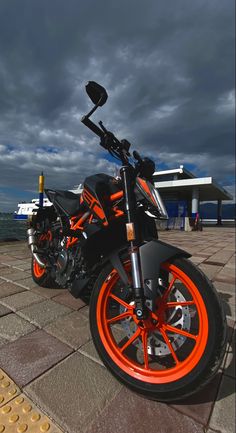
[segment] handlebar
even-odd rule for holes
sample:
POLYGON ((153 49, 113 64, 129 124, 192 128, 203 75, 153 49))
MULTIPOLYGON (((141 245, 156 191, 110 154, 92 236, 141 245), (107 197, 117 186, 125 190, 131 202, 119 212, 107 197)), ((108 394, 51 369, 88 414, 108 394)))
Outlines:
POLYGON ((100 128, 87 117, 89 116, 82 116, 81 122, 91 130, 98 136, 99 136, 101 140, 100 142, 101 146, 108 150, 113 156, 119 159, 124 163, 128 163, 128 156, 130 156, 129 151, 130 144, 127 140, 123 140, 119 141, 112 132, 108 131, 103 124, 102 121, 99 121, 100 128))
POLYGON ((105 137, 104 136, 104 132, 95 124, 86 116, 83 116, 81 120, 81 122, 91 130, 97 135, 101 138, 105 137))
MULTIPOLYGON (((91 111, 89 114, 82 117, 81 122, 86 126, 98 136, 100 137, 100 144, 103 148, 107 149, 110 154, 114 157, 118 159, 125 165, 131 165, 129 161, 130 153, 129 154, 130 143, 125 139, 120 141, 116 138, 114 134, 106 129, 102 122, 103 121, 99 121, 100 128, 88 118, 92 113, 91 111)), ((147 158, 142 159, 137 151, 133 151, 133 157, 138 161, 135 165, 134 169, 136 173, 140 173, 141 177, 146 178, 152 182, 152 176, 155 170, 155 164, 151 159, 147 158)))

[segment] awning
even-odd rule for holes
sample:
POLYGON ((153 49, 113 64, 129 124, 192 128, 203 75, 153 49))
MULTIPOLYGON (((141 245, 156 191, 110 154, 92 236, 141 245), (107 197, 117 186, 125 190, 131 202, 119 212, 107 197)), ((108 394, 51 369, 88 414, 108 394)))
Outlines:
POLYGON ((229 193, 221 186, 211 177, 205 177, 203 178, 199 178, 185 179, 155 182, 154 185, 160 192, 163 198, 168 199, 174 198, 180 200, 190 200, 192 197, 192 192, 196 187, 199 191, 199 200, 202 201, 233 200, 233 196, 229 193))

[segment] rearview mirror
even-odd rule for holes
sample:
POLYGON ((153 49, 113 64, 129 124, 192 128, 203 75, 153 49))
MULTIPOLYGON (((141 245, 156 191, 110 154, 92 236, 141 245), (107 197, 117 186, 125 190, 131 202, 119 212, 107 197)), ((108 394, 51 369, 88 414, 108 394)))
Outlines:
POLYGON ((88 95, 94 104, 98 106, 103 106, 105 103, 108 97, 107 93, 104 87, 93 81, 89 81, 86 85, 86 91, 88 95))

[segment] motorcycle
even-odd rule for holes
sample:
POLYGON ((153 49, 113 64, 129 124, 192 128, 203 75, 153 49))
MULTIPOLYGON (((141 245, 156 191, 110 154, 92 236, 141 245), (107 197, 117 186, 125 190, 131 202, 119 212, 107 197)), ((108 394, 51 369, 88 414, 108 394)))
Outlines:
POLYGON ((226 339, 226 320, 215 289, 205 275, 189 260, 190 256, 187 252, 158 240, 155 219, 168 219, 164 204, 152 181, 155 165, 151 159, 141 157, 137 151, 130 155, 130 144, 126 139, 120 140, 100 122, 96 125, 90 118, 97 108, 104 105, 108 97, 106 89, 91 80, 86 86, 87 93, 94 105, 90 112, 81 119, 82 123, 100 138, 100 145, 121 162, 120 177, 115 178, 103 173, 87 176, 81 195, 66 191, 45 189, 45 193, 53 205, 49 207, 39 207, 28 231, 28 240, 32 253, 32 278, 39 286, 68 288, 72 296, 90 300, 90 325, 93 342, 102 361, 117 379, 133 390, 150 398, 165 402, 178 401, 198 391, 210 381, 219 369, 225 351, 226 339))

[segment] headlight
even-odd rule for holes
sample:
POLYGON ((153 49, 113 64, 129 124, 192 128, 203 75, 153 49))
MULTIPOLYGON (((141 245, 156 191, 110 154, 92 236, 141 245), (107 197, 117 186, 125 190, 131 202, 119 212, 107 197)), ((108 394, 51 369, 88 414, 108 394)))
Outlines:
POLYGON ((149 203, 153 207, 158 210, 158 218, 163 219, 168 219, 168 215, 164 204, 161 198, 159 193, 153 185, 148 181, 141 178, 137 177, 136 182, 138 189, 145 198, 149 203))

